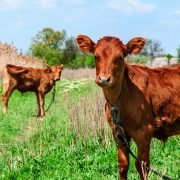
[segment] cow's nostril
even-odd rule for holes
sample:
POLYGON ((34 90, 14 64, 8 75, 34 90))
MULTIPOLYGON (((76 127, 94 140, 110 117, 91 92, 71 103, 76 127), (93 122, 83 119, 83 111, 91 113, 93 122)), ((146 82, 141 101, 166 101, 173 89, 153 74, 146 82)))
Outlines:
POLYGON ((99 75, 98 77, 101 82, 101 76, 99 75))
POLYGON ((107 82, 110 82, 110 77, 108 77, 107 80, 107 82))

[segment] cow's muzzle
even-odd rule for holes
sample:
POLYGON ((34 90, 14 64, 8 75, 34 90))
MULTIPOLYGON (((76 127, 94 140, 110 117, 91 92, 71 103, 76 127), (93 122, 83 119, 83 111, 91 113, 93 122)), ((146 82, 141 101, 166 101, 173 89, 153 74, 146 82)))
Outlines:
POLYGON ((112 80, 111 76, 107 75, 109 76, 103 75, 101 75, 101 74, 96 77, 96 82, 98 85, 103 87, 110 86, 112 82, 112 80))

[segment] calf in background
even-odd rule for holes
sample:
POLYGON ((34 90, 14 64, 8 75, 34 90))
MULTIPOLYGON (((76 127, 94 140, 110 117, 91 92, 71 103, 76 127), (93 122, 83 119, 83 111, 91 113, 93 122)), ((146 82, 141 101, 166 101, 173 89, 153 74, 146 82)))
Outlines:
POLYGON ((51 66, 45 69, 34 68, 30 67, 17 66, 9 64, 8 63, 4 69, 3 74, 2 84, 3 86, 2 101, 3 113, 7 113, 8 107, 8 102, 9 98, 15 89, 16 89, 22 93, 27 92, 35 92, 37 97, 38 109, 38 117, 42 117, 45 116, 44 105, 44 100, 45 94, 47 94, 52 88, 56 81, 60 80, 62 69, 63 71, 63 65, 57 65, 51 66))

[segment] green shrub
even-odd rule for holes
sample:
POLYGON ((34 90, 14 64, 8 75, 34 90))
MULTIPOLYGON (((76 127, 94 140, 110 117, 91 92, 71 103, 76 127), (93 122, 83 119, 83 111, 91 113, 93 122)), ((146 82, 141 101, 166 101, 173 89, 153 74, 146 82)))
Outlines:
POLYGON ((94 56, 90 54, 91 55, 87 55, 81 54, 83 55, 79 55, 74 58, 76 59, 72 59, 66 62, 68 63, 64 65, 66 66, 66 67, 74 69, 83 68, 87 68, 85 67, 90 68, 94 68, 95 66, 94 56))

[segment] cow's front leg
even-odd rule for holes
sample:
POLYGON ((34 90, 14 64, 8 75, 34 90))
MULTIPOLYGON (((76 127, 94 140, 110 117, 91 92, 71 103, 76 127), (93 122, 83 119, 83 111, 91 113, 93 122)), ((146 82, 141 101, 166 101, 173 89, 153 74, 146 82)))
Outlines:
MULTIPOLYGON (((121 180, 125 180, 127 179, 127 175, 129 167, 129 153, 126 147, 122 143, 118 137, 116 133, 117 133, 116 130, 113 130, 113 134, 117 145, 118 151, 118 171, 120 179, 121 180)), ((130 137, 129 139, 126 135, 125 137, 128 144, 129 146, 130 139, 130 137)))
POLYGON ((118 169, 119 175, 121 180, 123 180, 127 179, 127 175, 129 167, 129 154, 126 148, 122 145, 121 144, 119 148, 118 146, 118 169))
POLYGON ((38 112, 37 117, 40 117, 41 113, 40 108, 40 103, 39 96, 38 92, 36 92, 37 102, 38 108, 38 112))
MULTIPOLYGON (((119 130, 117 130, 117 129, 111 118, 110 109, 110 107, 107 102, 105 106, 106 116, 107 120, 112 130, 113 136, 115 141, 117 145, 118 151, 118 171, 120 179, 123 180, 127 179, 127 174, 129 166, 129 154, 127 149, 126 148, 118 138, 117 135, 119 134, 117 134, 119 130)), ((129 138, 126 134, 125 136, 128 144, 129 144, 130 140, 130 136, 129 138)))
POLYGON ((45 94, 41 92, 38 92, 38 103, 39 109, 38 116, 43 117, 45 116, 44 105, 44 100, 45 94))
MULTIPOLYGON (((136 142, 138 150, 137 155, 137 159, 135 163, 136 167, 137 170, 140 176, 141 180, 146 180, 148 176, 148 169, 145 167, 149 167, 149 160, 150 146, 151 138, 149 137, 147 138, 143 138, 145 139, 139 138, 136 142)), ((147 135, 143 136, 146 137, 146 136, 147 135)))

